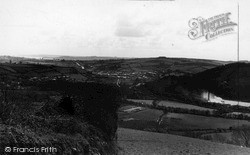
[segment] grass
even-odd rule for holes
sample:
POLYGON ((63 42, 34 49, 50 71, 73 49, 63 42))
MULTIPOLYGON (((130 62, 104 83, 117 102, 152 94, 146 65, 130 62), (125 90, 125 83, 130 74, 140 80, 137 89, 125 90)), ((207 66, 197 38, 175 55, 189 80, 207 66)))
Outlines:
MULTIPOLYGON (((207 110, 212 111, 214 110, 210 108, 206 108, 193 105, 183 103, 172 101, 160 101, 157 105, 161 106, 170 107, 182 108, 189 109, 203 110, 207 110)), ((153 100, 141 100, 133 99, 129 99, 129 101, 131 101, 139 103, 144 103, 150 105, 152 105, 153 100)))
MULTIPOLYGON (((0 146, 2 151, 7 146, 25 147, 46 146, 51 146, 56 147, 60 155, 77 153, 82 154, 117 154, 117 147, 115 139, 108 137, 116 132, 116 128, 113 128, 114 126, 107 126, 111 124, 115 125, 115 116, 112 115, 107 111, 112 109, 112 112, 116 112, 116 100, 113 100, 112 96, 108 96, 104 99, 102 91, 111 92, 111 88, 107 85, 96 84, 92 83, 88 84, 74 84, 64 81, 73 91, 73 89, 78 91, 74 93, 71 91, 75 98, 80 100, 74 100, 74 108, 77 108, 77 113, 70 115, 64 112, 65 109, 60 108, 60 104, 64 95, 62 92, 55 90, 41 90, 35 85, 32 87, 24 87, 24 90, 16 90, 10 91, 6 89, 6 98, 2 98, 3 95, 0 91, 0 146), (91 95, 86 94, 85 98, 79 98, 78 95, 81 95, 86 90, 93 95, 97 97, 93 99, 87 98, 91 95), (95 109, 91 110, 92 105, 96 103, 95 109), (91 120, 87 118, 95 118, 95 120, 91 120), (103 108, 105 106, 109 106, 107 109, 103 108), (93 117, 99 115, 103 117, 93 117), (110 104, 105 104, 106 101, 110 104), (98 126, 100 123, 103 126, 98 126), (97 89, 101 87, 103 89, 97 89), (90 108, 87 111, 86 108, 90 108), (95 124, 96 121, 99 124, 95 124)), ((113 97, 116 95, 112 93, 113 97)), ((3 90, 5 87, 1 87, 3 90)))
MULTIPOLYGON (((185 114, 169 113, 163 117, 163 121, 162 124, 167 124, 165 125, 169 128, 167 129, 175 129, 173 130, 180 129, 214 129, 221 128, 228 129, 229 127, 233 127, 238 125, 250 125, 250 122, 245 120, 228 119, 215 117, 209 117, 195 115, 187 114, 185 114)), ((127 113, 120 113, 120 119, 127 118, 133 118, 138 121, 156 121, 163 112, 161 110, 149 109, 147 108, 143 110, 138 112, 125 114, 127 113)))
MULTIPOLYGON (((208 140, 221 143, 225 143, 249 147, 250 139, 250 122, 243 120, 223 119, 225 118, 207 117, 187 114, 183 114, 169 113, 163 117, 163 122, 159 125, 157 122, 157 120, 162 113, 162 111, 153 109, 145 109, 138 112, 130 113, 119 112, 119 127, 139 130, 155 132, 166 133, 184 136, 188 137, 197 138, 208 140), (125 120, 128 118, 133 118, 129 120, 125 120)), ((125 106, 121 108, 124 109, 130 108, 130 106, 125 106)))
MULTIPOLYGON (((8 139, 12 142, 32 143, 36 142, 39 144, 51 144, 55 142, 63 142, 57 147, 66 152, 74 151, 75 149, 84 152, 86 150, 92 153, 108 154, 116 151, 115 144, 105 138, 107 131, 112 131, 108 134, 113 134, 116 126, 112 126, 116 121, 115 110, 109 111, 111 109, 116 109, 109 99, 116 93, 105 89, 99 89, 99 85, 87 85, 77 82, 63 82, 56 79, 56 81, 46 81, 40 80, 47 78, 52 79, 66 75, 73 81, 73 79, 84 81, 88 79, 105 83, 112 82, 116 82, 117 75, 112 76, 102 77, 96 74, 101 72, 106 73, 112 73, 124 75, 128 74, 127 79, 121 82, 129 84, 134 82, 135 78, 147 76, 144 80, 150 80, 159 79, 158 75, 163 75, 184 73, 193 74, 218 66, 227 62, 222 62, 203 60, 186 59, 150 58, 144 59, 113 60, 99 61, 79 61, 91 74, 76 68, 74 61, 57 62, 53 61, 49 61, 50 65, 18 64, 4 64, 0 66, 0 73, 3 73, 9 81, 15 81, 21 77, 21 86, 25 89, 16 95, 12 95, 12 99, 17 96, 16 100, 5 102, 0 110, 1 122, 2 140, 8 139), (67 115, 57 108, 57 99, 52 101, 52 96, 59 96, 60 99, 65 95, 70 95, 76 103, 76 109, 77 116, 67 115), (28 81, 32 77, 37 77, 37 81, 28 81), (61 67, 51 65, 51 64, 61 63, 61 67), (35 90, 33 94, 28 87, 28 86, 35 90), (97 92, 94 90, 102 90, 102 92, 97 92), (32 106, 36 102, 37 107, 32 106), (105 91, 104 96, 100 95, 105 91), (149 71, 154 73, 149 75, 149 71)), ((145 110, 128 114, 120 112, 120 118, 134 118, 134 120, 120 122, 120 126, 155 131, 182 130, 194 130, 207 129, 228 128, 236 124, 250 124, 247 121, 208 117, 186 114, 180 114, 170 113, 164 117, 161 126, 157 125, 156 121, 162 113, 162 110, 146 109, 145 110)), ((176 107, 201 110, 212 110, 213 107, 206 108, 193 105, 171 102, 161 102, 158 104, 167 107, 176 107)), ((181 86, 179 90, 171 86, 168 90, 174 90, 178 93, 184 93, 188 97, 191 95, 183 90, 181 86)), ((153 81, 152 85, 157 88, 167 81, 162 80, 157 84, 153 81)), ((147 97, 146 92, 142 90, 141 95, 147 97)), ((162 90, 152 92, 154 96, 162 90)), ((130 90, 134 93, 137 91, 130 90)), ((172 93, 171 97, 175 98, 172 93)), ((163 93, 160 95, 168 95, 163 93)))
POLYGON ((9 112, 10 113, 5 112, 5 118, 1 113, 0 130, 0 146, 2 151, 5 146, 26 147, 35 147, 44 146, 48 147, 50 146, 55 147, 60 154, 70 154, 79 153, 88 154, 86 153, 95 154, 115 154, 116 150, 116 145, 114 142, 110 142, 106 141, 102 131, 82 120, 77 117, 65 115, 60 115, 54 104, 46 103, 44 107, 34 112, 31 104, 25 103, 11 103, 3 105, 13 110, 9 112), (12 108, 12 104, 16 106, 16 110, 12 108))

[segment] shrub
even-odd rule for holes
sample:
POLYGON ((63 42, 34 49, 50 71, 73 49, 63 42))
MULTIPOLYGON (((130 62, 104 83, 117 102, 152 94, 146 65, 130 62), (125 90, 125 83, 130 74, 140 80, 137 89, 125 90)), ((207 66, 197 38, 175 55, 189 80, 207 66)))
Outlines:
MULTIPOLYGON (((109 141, 116 137, 117 123, 118 117, 117 112, 121 98, 121 94, 119 90, 116 86, 100 83, 91 83, 71 82, 63 80, 57 80, 55 81, 47 81, 40 83, 38 87, 42 90, 50 90, 54 91, 59 92, 64 96, 69 96, 72 98, 72 102, 74 109, 73 111, 76 116, 79 116, 91 124, 97 127, 103 131, 109 141)), ((63 109, 71 108, 71 101, 68 99, 63 99, 60 106, 65 108, 63 109)))

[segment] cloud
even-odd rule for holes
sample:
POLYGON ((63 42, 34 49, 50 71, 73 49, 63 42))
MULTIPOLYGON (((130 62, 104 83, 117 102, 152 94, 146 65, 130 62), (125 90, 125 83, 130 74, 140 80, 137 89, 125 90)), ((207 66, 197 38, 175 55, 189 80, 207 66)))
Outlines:
POLYGON ((150 34, 150 31, 146 31, 142 29, 141 29, 138 27, 118 27, 116 30, 115 35, 121 37, 145 37, 150 34))
POLYGON ((126 16, 122 16, 124 17, 120 17, 116 24, 116 28, 115 35, 119 37, 146 37, 152 35, 153 30, 159 25, 161 24, 161 22, 152 20, 153 19, 136 20, 138 19, 129 18, 126 16))

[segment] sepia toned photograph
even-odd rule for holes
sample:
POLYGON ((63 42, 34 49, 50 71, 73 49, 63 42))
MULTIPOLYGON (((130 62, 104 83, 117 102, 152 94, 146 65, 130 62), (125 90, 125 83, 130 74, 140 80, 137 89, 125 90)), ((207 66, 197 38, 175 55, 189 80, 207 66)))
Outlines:
POLYGON ((0 155, 135 155, 250 155, 250 54, 249 47, 250 39, 249 22, 250 10, 250 1, 242 0, 0 0, 0 155))

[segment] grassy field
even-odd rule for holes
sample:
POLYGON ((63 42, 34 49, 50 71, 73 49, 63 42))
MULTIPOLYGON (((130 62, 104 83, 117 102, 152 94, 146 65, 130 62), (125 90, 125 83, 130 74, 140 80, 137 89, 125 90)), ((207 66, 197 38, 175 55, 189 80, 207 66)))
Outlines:
POLYGON ((189 114, 173 113, 165 113, 161 110, 151 109, 144 107, 138 111, 125 112, 129 109, 136 108, 136 106, 125 105, 120 108, 119 115, 119 126, 123 128, 127 128, 146 131, 165 133, 180 135, 190 137, 203 139, 223 143, 227 143, 244 146, 248 146, 248 144, 245 140, 246 137, 249 141, 250 135, 247 131, 244 135, 241 128, 245 126, 247 127, 250 126, 250 122, 245 120, 230 119, 215 117, 209 117, 189 114), (160 118, 161 120, 159 124, 160 118))
MULTIPOLYGON (((160 106, 171 107, 180 108, 191 109, 202 110, 206 110, 213 111, 213 109, 201 107, 193 105, 183 103, 172 101, 158 101, 160 102, 156 104, 160 106)), ((142 103, 150 105, 152 105, 153 101, 154 100, 145 100, 131 99, 127 99, 130 101, 136 102, 138 103, 142 103)))
POLYGON ((118 143, 123 149, 121 150, 119 155, 136 154, 157 154, 180 155, 250 155, 250 149, 248 148, 237 146, 227 144, 223 144, 206 141, 187 137, 172 135, 168 134, 156 133, 141 131, 129 129, 120 128, 118 131, 118 143))
POLYGON ((236 127, 236 126, 245 124, 246 125, 250 125, 250 122, 245 120, 240 120, 228 119, 212 117, 199 116, 186 114, 178 114, 172 113, 167 116, 164 117, 165 122, 168 124, 178 124, 182 125, 178 128, 180 129, 184 127, 185 128, 184 126, 186 126, 186 128, 197 129, 215 129, 220 128, 227 129, 230 127, 236 127), (173 122, 171 121, 174 120, 173 122))
MULTIPOLYGON (((177 130, 184 129, 182 130, 188 129, 215 129, 220 128, 227 129, 230 127, 235 127, 239 125, 250 125, 250 122, 245 120, 239 120, 220 118, 214 117, 196 116, 198 115, 183 114, 169 113, 165 115, 164 114, 163 119, 161 125, 168 128, 169 129, 173 130, 177 130)), ((145 109, 143 110, 138 112, 130 113, 120 113, 120 118, 121 120, 125 118, 133 118, 132 123, 133 121, 140 122, 145 122, 143 121, 154 122, 157 126, 157 122, 158 118, 164 113, 162 111, 153 109, 145 109)), ((128 124, 128 122, 125 123, 128 124)))

